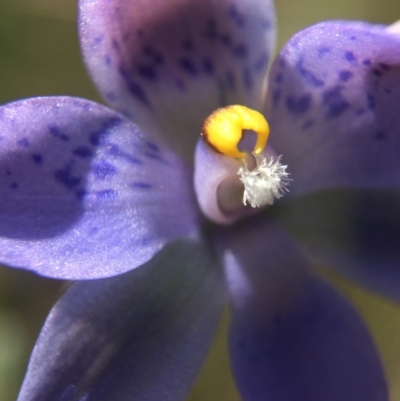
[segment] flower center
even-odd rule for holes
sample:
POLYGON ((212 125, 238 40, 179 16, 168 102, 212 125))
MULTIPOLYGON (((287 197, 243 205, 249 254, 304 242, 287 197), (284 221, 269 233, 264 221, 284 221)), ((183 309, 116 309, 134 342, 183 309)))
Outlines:
POLYGON ((257 136, 257 140, 254 148, 254 152, 257 156, 264 150, 269 136, 269 127, 267 122, 263 116, 258 112, 241 105, 232 105, 224 108, 220 108, 215 111, 205 120, 202 131, 202 135, 208 144, 220 153, 235 158, 245 158, 248 154, 237 149, 238 145, 243 136, 243 130, 251 130, 255 132, 257 136))
POLYGON ((270 146, 266 147, 269 134, 269 125, 261 113, 243 106, 235 105, 218 109, 205 120, 200 139, 196 148, 194 185, 200 207, 205 215, 214 222, 222 224, 230 224, 247 215, 256 213, 261 207, 273 204, 275 199, 282 197, 287 190, 287 186, 290 181, 286 166, 281 164, 281 157, 277 157, 275 153, 270 146), (253 142, 248 140, 253 133, 253 142))

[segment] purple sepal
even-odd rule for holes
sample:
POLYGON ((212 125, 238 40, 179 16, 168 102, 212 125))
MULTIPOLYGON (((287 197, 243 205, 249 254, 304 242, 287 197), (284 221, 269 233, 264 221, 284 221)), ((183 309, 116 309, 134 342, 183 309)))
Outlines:
POLYGON ((271 144, 287 165, 292 179, 289 196, 294 196, 326 188, 385 188, 400 187, 400 157, 400 137, 399 133, 400 119, 399 107, 400 103, 400 36, 388 32, 384 27, 357 22, 336 21, 318 24, 295 35, 282 50, 271 71, 266 113, 271 129, 271 144))
POLYGON ((85 61, 95 83, 109 104, 131 118, 147 133, 160 143, 182 154, 188 159, 192 159, 195 145, 205 119, 217 108, 231 104, 244 104, 260 110, 263 99, 266 74, 275 40, 275 14, 272 0, 153 0, 149 2, 145 0, 80 0, 79 4, 81 45, 85 61))
POLYGON ((28 269, 47 276, 68 279, 84 279, 111 276, 130 270, 144 263, 169 241, 195 231, 197 226, 198 211, 191 183, 192 171, 183 161, 149 141, 134 124, 119 114, 105 107, 85 100, 63 97, 52 97, 23 100, 0 107, 0 261, 6 265, 28 269))
POLYGON ((223 281, 207 246, 197 239, 187 239, 168 245, 143 267, 116 277, 74 283, 53 308, 44 326, 34 349, 18 401, 71 401, 75 400, 96 401, 175 401, 184 400, 202 365, 217 328, 227 298, 223 281))
POLYGON ((362 320, 348 302, 326 283, 312 272, 301 254, 285 231, 271 218, 260 219, 254 218, 219 233, 219 248, 224 266, 232 302, 232 318, 229 334, 229 348, 233 372, 243 401, 388 401, 388 391, 381 364, 376 349, 362 320))

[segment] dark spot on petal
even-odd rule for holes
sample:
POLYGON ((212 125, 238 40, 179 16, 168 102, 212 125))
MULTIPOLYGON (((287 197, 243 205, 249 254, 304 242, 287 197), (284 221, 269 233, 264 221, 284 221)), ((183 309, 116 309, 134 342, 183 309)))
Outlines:
POLYGON ((143 78, 149 80, 155 80, 157 77, 157 75, 153 66, 144 64, 140 64, 136 66, 136 70, 139 75, 143 78))
POLYGON ((140 101, 144 104, 149 106, 150 104, 149 102, 146 94, 142 87, 137 83, 133 81, 129 81, 128 84, 128 88, 131 94, 140 101))
POLYGON ((379 67, 380 66, 382 70, 387 71, 391 70, 391 66, 385 63, 379 63, 379 67))
POLYGON ((202 63, 204 72, 208 75, 212 75, 214 72, 214 66, 212 62, 209 58, 203 58, 202 63))
POLYGON ((94 146, 96 146, 100 144, 104 138, 108 135, 108 131, 113 128, 117 126, 122 122, 121 118, 117 117, 112 117, 105 121, 100 129, 89 134, 89 142, 94 146))
POLYGON ((343 70, 339 72, 339 79, 344 82, 346 82, 353 77, 353 73, 351 71, 345 70, 343 70))
POLYGON ((271 21, 269 20, 263 20, 261 24, 261 26, 265 31, 266 29, 266 31, 271 29, 272 27, 271 21))
POLYGON ((120 67, 119 71, 121 76, 122 76, 130 93, 139 101, 147 106, 150 106, 150 103, 144 90, 141 85, 136 82, 131 78, 130 74, 128 74, 124 67, 120 67))
POLYGON ((142 164, 141 160, 140 160, 134 156, 124 151, 117 145, 113 143, 107 143, 107 147, 106 150, 109 155, 120 158, 132 164, 142 164))
POLYGON ((385 138, 386 136, 384 132, 383 131, 379 131, 375 133, 374 138, 377 140, 381 140, 385 138))
POLYGON ((256 61, 255 60, 254 67, 255 71, 261 71, 265 69, 268 64, 269 58, 268 53, 265 52, 261 54, 256 61))
POLYGON ((113 39, 112 42, 112 46, 118 53, 120 49, 120 47, 118 41, 115 39, 113 39))
POLYGON ((302 126, 302 130, 306 130, 310 128, 315 124, 315 120, 307 120, 302 126))
POLYGON ((356 60, 355 56, 354 55, 351 51, 346 51, 344 55, 344 58, 349 62, 355 62, 356 60))
POLYGON ((113 102, 117 99, 115 94, 112 92, 107 92, 105 95, 108 101, 113 102))
POLYGON ((243 58, 247 56, 248 49, 247 48, 245 44, 239 44, 233 47, 232 51, 234 55, 235 56, 239 58, 243 58))
POLYGON ((192 76, 196 76, 197 74, 197 69, 193 62, 188 58, 183 58, 179 60, 179 63, 182 69, 187 73, 192 76))
POLYGON ((96 193, 96 197, 100 200, 102 200, 113 199, 117 197, 118 193, 115 191, 111 189, 107 189, 105 190, 97 191, 96 193))
POLYGON ((78 189, 75 193, 77 199, 81 201, 82 200, 84 199, 87 193, 84 189, 78 189))
POLYGON ((367 107, 371 110, 375 109, 375 100, 373 95, 369 93, 367 93, 367 107))
POLYGON ((148 183, 144 182, 134 182, 131 184, 132 188, 143 189, 150 189, 151 187, 152 186, 148 183))
POLYGON ((29 142, 28 138, 23 138, 19 140, 18 139, 17 144, 20 146, 25 148, 29 148, 30 146, 30 140, 29 142))
POLYGON ((302 60, 304 59, 300 59, 296 64, 295 68, 310 86, 317 87, 321 87, 324 85, 324 81, 318 78, 310 71, 303 66, 304 61, 302 60))
POLYGON ((12 189, 16 189, 20 186, 14 181, 10 184, 10 188, 12 189))
POLYGON ((101 35, 99 36, 98 36, 93 39, 92 46, 94 47, 100 44, 104 39, 105 38, 101 35))
POLYGON ((123 42, 128 42, 132 35, 130 32, 127 32, 123 34, 122 39, 123 42))
POLYGON ((221 42, 224 46, 228 47, 232 44, 232 40, 231 36, 227 33, 223 33, 225 34, 221 34, 220 39, 221 37, 221 42))
POLYGON ((363 60, 363 64, 366 66, 368 66, 372 65, 372 61, 368 59, 364 59, 366 60, 363 60))
POLYGON ((104 57, 104 61, 107 66, 110 66, 112 62, 112 59, 111 58, 107 53, 104 57))
POLYGON ((235 4, 231 4, 228 11, 228 15, 234 22, 238 27, 242 27, 245 23, 245 19, 243 15, 239 12, 235 4))
POLYGON ((309 94, 305 94, 305 95, 298 97, 288 96, 286 99, 286 107, 289 112, 293 114, 300 115, 306 113, 309 109, 311 105, 311 95, 309 94))
POLYGON ((91 170, 96 177, 100 179, 105 179, 111 176, 114 176, 117 172, 117 170, 115 166, 104 160, 99 160, 92 165, 91 170))
POLYGON ((32 156, 32 160, 33 160, 35 164, 41 165, 43 162, 43 156, 39 154, 33 154, 32 156))
POLYGON ((66 188, 71 189, 75 189, 81 182, 81 178, 73 175, 71 169, 72 171, 71 166, 67 166, 63 169, 60 169, 55 172, 54 176, 57 181, 65 186, 66 188))
POLYGON ((275 89, 273 93, 273 104, 276 106, 278 103, 280 99, 281 95, 281 91, 279 89, 275 89))
POLYGON ((343 87, 338 86, 334 88, 323 93, 323 101, 327 108, 326 117, 331 118, 335 118, 339 116, 350 106, 346 99, 343 97, 342 92, 343 87))
POLYGON ((137 245, 144 248, 150 246, 148 245, 152 242, 152 238, 148 236, 144 237, 143 237, 136 241, 137 245))
POLYGON ((160 149, 157 144, 148 141, 146 142, 147 148, 148 146, 151 150, 155 151, 159 151, 160 149))
POLYGON ((53 125, 49 125, 48 128, 52 136, 62 141, 69 141, 69 136, 62 132, 57 126, 53 125))
POLYGON ((317 50, 319 56, 322 56, 330 52, 332 48, 324 46, 323 47, 319 47, 317 50))
POLYGON ((372 71, 373 73, 376 77, 380 77, 382 76, 382 72, 377 69, 373 69, 372 71))
POLYGON ((159 155, 161 154, 157 154, 146 152, 145 151, 144 156, 147 156, 145 157, 149 158, 153 160, 156 160, 160 162, 165 163, 165 159, 164 161, 161 156, 159 155))

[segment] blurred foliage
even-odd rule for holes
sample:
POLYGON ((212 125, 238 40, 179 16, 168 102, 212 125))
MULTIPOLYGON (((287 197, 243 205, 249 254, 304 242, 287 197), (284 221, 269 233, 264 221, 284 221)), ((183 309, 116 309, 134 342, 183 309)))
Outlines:
MULTIPOLYGON (((0 0, 0 102, 4 103, 20 98, 44 95, 72 95, 101 101, 88 77, 80 55, 76 23, 76 0, 0 0)), ((2 401, 11 401, 15 400, 31 349, 45 317, 61 290, 63 283, 42 278, 29 273, 0 267, 0 392, 2 401)), ((400 4, 398 0, 338 0, 327 2, 316 0, 276 0, 279 27, 278 48, 295 32, 318 21, 330 19, 356 19, 388 24, 400 17, 400 4)), ((400 401, 400 310, 398 306, 372 295, 329 272, 323 272, 337 283, 362 313, 374 336, 381 351, 391 385, 393 401, 400 401)), ((205 367, 190 396, 190 401, 239 401, 229 369, 229 363, 225 340, 227 321, 226 316, 205 367)))

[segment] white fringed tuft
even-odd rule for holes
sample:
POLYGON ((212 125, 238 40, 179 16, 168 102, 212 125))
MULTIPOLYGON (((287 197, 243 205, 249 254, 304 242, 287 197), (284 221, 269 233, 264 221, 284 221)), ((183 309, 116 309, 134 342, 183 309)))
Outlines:
POLYGON ((243 160, 243 166, 238 170, 239 179, 244 185, 243 202, 245 206, 248 202, 254 208, 273 204, 275 199, 279 199, 288 191, 287 187, 290 181, 289 174, 286 170, 287 166, 280 163, 281 156, 274 158, 270 156, 260 155, 254 155, 256 162, 256 167, 250 171, 245 160, 243 160))

